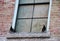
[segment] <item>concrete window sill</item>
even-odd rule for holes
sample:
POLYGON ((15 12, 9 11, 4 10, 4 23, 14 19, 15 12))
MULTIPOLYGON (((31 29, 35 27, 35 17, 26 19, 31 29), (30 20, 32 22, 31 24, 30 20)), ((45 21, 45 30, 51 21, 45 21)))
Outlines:
POLYGON ((9 39, 13 39, 18 38, 49 38, 50 36, 50 32, 45 32, 47 33, 9 33, 5 36, 9 39))

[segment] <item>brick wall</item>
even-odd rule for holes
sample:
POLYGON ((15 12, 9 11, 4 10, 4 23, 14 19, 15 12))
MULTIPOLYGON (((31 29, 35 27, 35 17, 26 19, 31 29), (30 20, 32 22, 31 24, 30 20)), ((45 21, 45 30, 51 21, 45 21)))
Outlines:
POLYGON ((50 23, 50 27, 51 35, 54 36, 60 36, 60 0, 51 0, 53 1, 51 11, 51 16, 50 23))
MULTIPOLYGON (((4 35, 9 32, 9 31, 11 24, 13 15, 14 9, 15 0, 0 0, 0 36, 3 35, 4 35)), ((60 4, 59 0, 52 0, 53 2, 51 10, 51 14, 50 25, 50 31, 52 36, 59 36, 60 34, 60 4)))
POLYGON ((9 33, 9 31, 11 24, 13 14, 14 10, 14 4, 15 0, 0 0, 0 36, 3 35, 5 35, 8 31, 9 33))

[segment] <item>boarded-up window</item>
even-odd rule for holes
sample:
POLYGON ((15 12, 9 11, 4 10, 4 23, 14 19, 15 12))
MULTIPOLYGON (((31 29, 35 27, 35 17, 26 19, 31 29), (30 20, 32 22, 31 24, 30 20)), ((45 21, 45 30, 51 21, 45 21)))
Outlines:
MULTIPOLYGON (((42 32, 43 27, 46 26, 44 27, 47 28, 47 24, 48 16, 49 4, 49 0, 20 0, 19 2, 19 6, 18 11, 16 23, 16 31, 19 32, 42 32)), ((46 30, 46 29, 45 29, 45 30, 46 30)))

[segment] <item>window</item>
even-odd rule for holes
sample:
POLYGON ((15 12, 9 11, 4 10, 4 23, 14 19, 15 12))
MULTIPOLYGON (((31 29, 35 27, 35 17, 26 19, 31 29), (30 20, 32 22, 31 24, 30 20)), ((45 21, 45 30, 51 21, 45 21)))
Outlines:
POLYGON ((50 12, 49 11, 50 11, 49 7, 51 4, 50 4, 50 0, 18 0, 18 1, 16 1, 16 5, 15 5, 15 12, 14 12, 15 14, 14 13, 13 22, 12 22, 12 29, 17 32, 33 32, 33 33, 36 32, 37 33, 37 32, 40 33, 40 32, 46 32, 47 31, 47 28, 49 24, 49 18, 50 18, 50 14, 49 14, 50 12), (18 3, 19 2, 19 3, 18 3), (49 12, 49 13, 48 12, 49 12))

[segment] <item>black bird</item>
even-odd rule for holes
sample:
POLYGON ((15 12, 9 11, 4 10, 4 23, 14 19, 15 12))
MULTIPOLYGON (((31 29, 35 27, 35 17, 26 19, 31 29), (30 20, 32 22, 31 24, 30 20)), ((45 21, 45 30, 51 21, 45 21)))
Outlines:
POLYGON ((10 31, 12 32, 16 32, 12 27, 11 25, 10 31))
POLYGON ((45 24, 44 26, 43 24, 42 32, 45 32, 46 30, 45 24))

